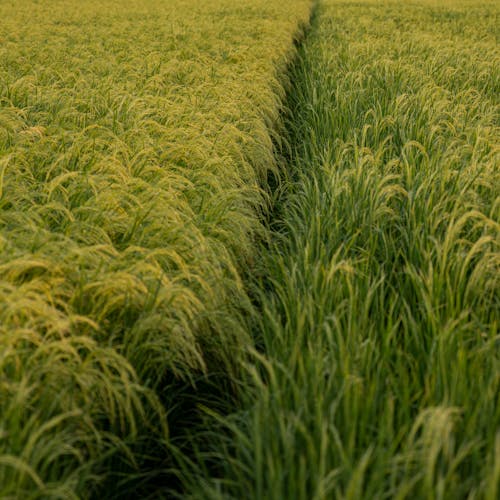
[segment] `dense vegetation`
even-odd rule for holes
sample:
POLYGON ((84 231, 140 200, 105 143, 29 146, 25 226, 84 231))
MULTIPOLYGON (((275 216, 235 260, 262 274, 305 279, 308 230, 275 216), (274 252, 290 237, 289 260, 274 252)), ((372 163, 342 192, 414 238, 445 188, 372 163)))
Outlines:
POLYGON ((293 38, 309 16, 310 1, 248 0, 88 0, 1 1, 0 7, 0 498, 71 498, 91 496, 102 482, 107 485, 107 499, 134 475, 129 472, 154 454, 168 453, 169 438, 184 421, 172 417, 173 411, 182 401, 182 391, 171 392, 169 384, 181 380, 192 384, 199 374, 217 370, 229 378, 237 372, 242 352, 250 341, 244 322, 250 304, 240 274, 251 262, 266 200, 260 187, 275 166, 272 141, 283 96, 282 77, 293 51, 293 38), (116 471, 128 471, 129 476, 109 478, 116 471))
POLYGON ((317 1, 312 25, 298 53, 293 43, 310 20, 311 0, 5 0, 0 7, 0 499, 172 497, 255 499, 409 498, 496 500, 500 494, 500 92, 499 7, 494 0, 317 1))
POLYGON ((193 498, 277 499, 373 498, 444 499, 477 498, 493 500, 499 497, 500 465, 500 230, 500 55, 498 45, 498 2, 347 2, 323 0, 292 76, 294 86, 289 96, 290 178, 280 191, 272 243, 262 250, 261 315, 258 341, 263 353, 257 355, 252 384, 247 382, 248 401, 242 411, 220 421, 221 435, 211 434, 213 447, 199 450, 198 463, 219 463, 218 475, 185 467, 193 498))

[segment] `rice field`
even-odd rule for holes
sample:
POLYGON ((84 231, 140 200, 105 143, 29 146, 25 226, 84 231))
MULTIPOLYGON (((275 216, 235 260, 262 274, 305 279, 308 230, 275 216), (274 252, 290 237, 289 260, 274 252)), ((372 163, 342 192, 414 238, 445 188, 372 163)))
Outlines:
POLYGON ((500 8, 494 0, 395 1, 281 0, 6 0, 0 3, 0 499, 181 498, 206 499, 497 499, 500 492, 500 8))
POLYGON ((264 184, 268 174, 276 169, 272 139, 279 127, 287 65, 294 53, 293 41, 309 18, 310 1, 182 0, 25 0, 0 2, 0 498, 109 498, 141 491, 127 482, 156 474, 155 470, 140 468, 144 462, 167 468, 170 439, 188 419, 174 411, 184 400, 179 383, 192 388, 203 374, 218 372, 230 379, 241 369, 239 359, 251 341, 246 326, 250 302, 242 277, 256 255, 255 241, 263 231, 261 215, 269 206, 264 184))

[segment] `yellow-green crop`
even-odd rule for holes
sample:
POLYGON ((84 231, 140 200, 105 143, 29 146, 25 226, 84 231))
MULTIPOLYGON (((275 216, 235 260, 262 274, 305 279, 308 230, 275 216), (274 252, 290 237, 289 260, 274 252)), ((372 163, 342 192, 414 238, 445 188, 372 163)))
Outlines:
POLYGON ((158 442, 168 437, 165 401, 173 403, 165 383, 167 376, 190 381, 203 369, 233 373, 248 339, 243 319, 250 304, 240 274, 251 262, 255 238, 261 230, 259 214, 266 204, 261 185, 275 165, 272 136, 278 121, 283 92, 282 75, 293 52, 293 38, 309 15, 310 1, 252 0, 30 0, 0 2, 0 498, 72 498, 90 495, 109 475, 109 463, 118 460, 135 465, 135 445, 155 432, 158 442))

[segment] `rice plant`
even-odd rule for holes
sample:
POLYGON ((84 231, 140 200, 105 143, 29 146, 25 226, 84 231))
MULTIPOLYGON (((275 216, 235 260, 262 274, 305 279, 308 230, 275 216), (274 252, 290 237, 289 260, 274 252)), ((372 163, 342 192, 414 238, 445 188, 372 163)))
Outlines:
POLYGON ((310 1, 246 0, 104 0, 30 0, 0 3, 0 498, 85 498, 99 494, 99 485, 117 489, 124 496, 125 471, 140 473, 140 461, 154 449, 154 460, 166 466, 170 438, 185 423, 172 415, 184 396, 170 387, 181 382, 192 386, 201 375, 218 371, 230 380, 240 369, 240 360, 250 342, 245 323, 251 305, 242 277, 255 257, 255 241, 263 231, 261 215, 268 203, 262 185, 269 172, 276 169, 272 140, 284 95, 284 71, 294 52, 293 40, 309 17, 310 1))

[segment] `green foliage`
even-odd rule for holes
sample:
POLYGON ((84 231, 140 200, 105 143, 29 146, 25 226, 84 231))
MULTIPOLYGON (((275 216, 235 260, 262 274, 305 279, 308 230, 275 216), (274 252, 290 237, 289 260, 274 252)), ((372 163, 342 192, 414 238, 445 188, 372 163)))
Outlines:
POLYGON ((255 240, 262 232, 260 214, 267 202, 260 185, 275 167, 272 140, 283 96, 282 74, 293 52, 292 39, 309 14, 309 0, 281 1, 187 0, 29 1, 0 3, 0 498, 73 498, 90 496, 100 482, 109 481, 110 459, 132 469, 137 466, 137 449, 166 444, 179 422, 166 417, 176 403, 165 382, 173 378, 191 383, 201 374, 215 369, 232 378, 238 371, 243 353, 250 340, 244 325, 251 305, 240 276, 254 257, 255 240))
POLYGON ((272 242, 262 250, 261 291, 262 315, 257 321, 264 354, 255 354, 244 410, 229 417, 216 419, 222 435, 207 435, 213 446, 198 451, 198 462, 220 466, 217 475, 185 465, 185 478, 194 498, 275 499, 378 498, 421 499, 498 498, 500 475, 500 364, 499 354, 500 268, 500 134, 499 111, 500 54, 497 46, 499 5, 493 2, 346 2, 324 0, 291 77, 294 85, 289 97, 290 179, 279 200, 272 242))

